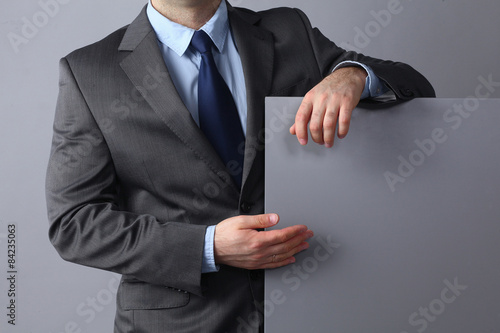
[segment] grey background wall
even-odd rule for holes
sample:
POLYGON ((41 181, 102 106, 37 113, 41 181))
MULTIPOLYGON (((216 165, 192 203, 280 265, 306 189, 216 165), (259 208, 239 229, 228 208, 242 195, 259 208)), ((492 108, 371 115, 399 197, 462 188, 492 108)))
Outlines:
MULTIPOLYGON (((146 1, 142 0, 87 1, 65 0, 27 0, 15 2, 3 2, 0 11, 0 164, 0 310, 0 332, 37 332, 56 333, 111 332, 114 309, 114 297, 118 283, 116 275, 63 262, 48 242, 44 192, 44 179, 50 146, 52 121, 58 89, 58 59, 73 50, 96 40, 133 20, 146 1), (8 225, 15 225, 16 254, 15 271, 15 283, 11 286, 8 262, 8 240, 15 237, 8 225), (10 298, 9 291, 15 286, 15 326, 8 323, 10 298)), ((456 1, 404 0, 319 0, 306 2, 297 0, 232 0, 232 5, 260 9, 281 6, 297 7, 304 10, 325 35, 344 47, 377 57, 407 62, 423 73, 434 85, 439 97, 465 97, 470 96, 500 98, 500 44, 497 36, 500 29, 500 3, 494 0, 456 1)))

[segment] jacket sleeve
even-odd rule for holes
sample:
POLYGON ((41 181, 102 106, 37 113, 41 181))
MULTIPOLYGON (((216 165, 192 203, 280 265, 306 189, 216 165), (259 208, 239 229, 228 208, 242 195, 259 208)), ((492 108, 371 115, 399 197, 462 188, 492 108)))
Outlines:
POLYGON ((131 276, 145 282, 177 288, 201 295, 201 272, 204 238, 206 226, 158 220, 155 216, 134 214, 120 210, 118 205, 120 190, 111 156, 103 135, 103 129, 99 128, 90 111, 86 100, 77 83, 67 60, 63 58, 60 63, 60 88, 54 123, 52 145, 46 180, 46 198, 50 225, 49 234, 50 240, 63 259, 75 263, 131 276))
POLYGON ((339 47, 327 38, 316 28, 312 28, 310 21, 302 11, 294 9, 300 17, 309 36, 310 42, 316 57, 319 68, 324 78, 340 63, 347 60, 357 61, 370 67, 373 71, 395 94, 398 100, 407 100, 418 97, 436 97, 435 92, 429 81, 420 73, 410 66, 404 63, 377 59, 352 51, 347 51, 339 47))

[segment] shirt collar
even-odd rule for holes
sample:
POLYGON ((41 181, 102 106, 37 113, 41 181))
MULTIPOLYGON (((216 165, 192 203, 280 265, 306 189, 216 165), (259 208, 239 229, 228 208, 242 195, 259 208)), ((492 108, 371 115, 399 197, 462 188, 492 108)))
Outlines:
MULTIPOLYGON (((150 0, 147 7, 147 16, 156 34, 159 41, 171 49, 180 56, 183 56, 190 44, 195 30, 174 22, 159 13, 152 5, 150 0)), ((200 29, 206 32, 213 41, 219 52, 223 50, 229 28, 226 0, 222 0, 218 9, 212 18, 200 29)))

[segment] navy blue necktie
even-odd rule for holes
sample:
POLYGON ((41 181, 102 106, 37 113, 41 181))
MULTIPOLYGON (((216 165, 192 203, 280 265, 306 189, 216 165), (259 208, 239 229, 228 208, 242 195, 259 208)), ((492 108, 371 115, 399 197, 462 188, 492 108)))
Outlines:
POLYGON ((195 32, 190 44, 201 54, 202 58, 198 81, 198 102, 200 127, 221 158, 236 183, 241 187, 244 155, 244 147, 245 139, 236 105, 228 87, 218 70, 215 63, 212 52, 213 41, 204 31, 200 30, 195 32))

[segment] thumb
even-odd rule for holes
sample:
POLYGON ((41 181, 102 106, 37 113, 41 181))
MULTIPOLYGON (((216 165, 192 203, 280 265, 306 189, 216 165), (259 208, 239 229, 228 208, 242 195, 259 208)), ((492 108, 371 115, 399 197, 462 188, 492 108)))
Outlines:
POLYGON ((276 225, 279 221, 279 216, 276 214, 261 214, 263 215, 248 216, 243 226, 243 228, 248 229, 253 229, 268 228, 276 225))

